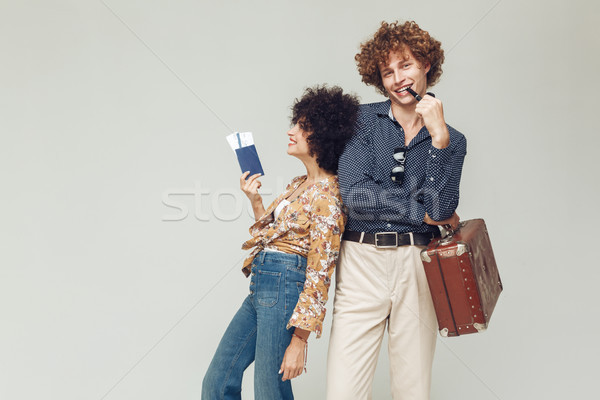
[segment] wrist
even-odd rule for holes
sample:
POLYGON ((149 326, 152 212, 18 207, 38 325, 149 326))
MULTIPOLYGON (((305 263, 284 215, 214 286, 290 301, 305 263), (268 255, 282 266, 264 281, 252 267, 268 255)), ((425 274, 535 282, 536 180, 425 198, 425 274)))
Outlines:
POLYGON ((449 140, 443 141, 433 141, 432 139, 432 145, 436 148, 441 150, 447 148, 449 144, 449 140))
POLYGON ((306 345, 308 340, 308 337, 304 337, 298 334, 294 333, 292 335, 292 341, 298 343, 302 343, 300 344, 306 345))
POLYGON ((432 136, 432 146, 438 149, 442 149, 447 148, 450 142, 449 135, 442 135, 444 134, 440 135, 432 136))
POLYGON ((257 197, 251 200, 251 204, 253 208, 258 208, 262 207, 262 198, 259 196, 257 196, 257 197))
POLYGON ((427 224, 432 224, 430 223, 434 222, 429 216, 426 212, 423 220, 423 222, 427 224))
POLYGON ((449 134, 448 130, 446 126, 434 130, 430 130, 430 135, 432 139, 432 145, 438 149, 442 149, 448 147, 450 141, 449 134))
POLYGON ((306 373, 307 371, 306 367, 308 352, 308 345, 307 340, 310 333, 310 330, 306 336, 306 337, 300 336, 300 335, 308 331, 300 330, 299 329, 299 333, 294 332, 292 335, 291 345, 302 347, 304 350, 304 363, 303 368, 306 373))

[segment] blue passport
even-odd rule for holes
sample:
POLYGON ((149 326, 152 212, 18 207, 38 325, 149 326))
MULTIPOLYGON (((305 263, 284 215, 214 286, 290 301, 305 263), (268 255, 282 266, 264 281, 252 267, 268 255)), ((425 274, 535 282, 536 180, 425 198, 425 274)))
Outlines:
POLYGON ((235 150, 242 172, 250 171, 249 176, 259 173, 264 176, 264 172, 256 149, 254 145, 249 145, 251 146, 242 147, 235 149, 235 150))

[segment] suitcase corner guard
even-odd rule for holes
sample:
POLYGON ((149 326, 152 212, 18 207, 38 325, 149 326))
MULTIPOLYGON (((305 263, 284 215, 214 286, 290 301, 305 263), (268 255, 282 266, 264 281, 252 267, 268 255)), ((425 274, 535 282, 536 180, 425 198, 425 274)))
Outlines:
POLYGON ((425 249, 421 250, 420 254, 422 261, 429 263, 431 262, 431 259, 428 253, 428 251, 426 247, 425 249))

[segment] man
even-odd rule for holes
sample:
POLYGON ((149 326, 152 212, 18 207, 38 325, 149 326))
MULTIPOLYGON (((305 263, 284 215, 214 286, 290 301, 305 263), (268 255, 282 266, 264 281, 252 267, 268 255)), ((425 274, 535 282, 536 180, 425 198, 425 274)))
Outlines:
POLYGON ((441 67, 444 57, 440 44, 414 22, 383 24, 372 39, 361 45, 361 51, 355 57, 363 82, 374 86, 389 99, 385 102, 361 105, 356 134, 347 145, 339 163, 339 181, 343 200, 349 211, 336 278, 336 290, 328 360, 327 399, 332 400, 371 399, 372 382, 382 338, 386 327, 389 335, 388 346, 393 399, 429 400, 431 372, 437 334, 437 322, 430 293, 420 258, 420 252, 439 231, 438 225, 458 226, 458 217, 455 212, 459 197, 459 185, 467 141, 463 135, 445 123, 441 101, 426 93, 428 88, 436 83, 442 72, 441 67))

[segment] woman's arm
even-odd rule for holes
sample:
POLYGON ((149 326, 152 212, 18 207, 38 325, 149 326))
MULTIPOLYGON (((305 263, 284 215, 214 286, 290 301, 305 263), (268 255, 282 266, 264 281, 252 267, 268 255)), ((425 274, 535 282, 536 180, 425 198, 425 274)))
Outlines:
POLYGON ((325 306, 328 300, 328 292, 335 267, 337 262, 346 219, 337 200, 330 195, 323 195, 313 201, 310 206, 310 244, 307 256, 306 279, 293 313, 287 325, 288 330, 293 327, 300 328, 314 332, 317 338, 321 336, 323 322, 326 310, 325 306))
POLYGON ((290 344, 286 350, 280 369, 279 373, 283 375, 281 381, 290 380, 302 374, 304 367, 305 369, 307 344, 308 338, 311 332, 300 328, 295 328, 290 344))
POLYGON ((253 175, 246 179, 250 172, 246 171, 241 175, 240 180, 240 188, 246 195, 249 199, 251 203, 255 218, 257 221, 265 213, 265 209, 263 203, 261 195, 258 193, 258 189, 263 185, 258 179, 261 175, 260 173, 253 175))
POLYGON ((310 247, 307 259, 306 276, 304 287, 287 327, 289 329, 294 327, 294 335, 290 344, 286 350, 280 371, 284 374, 283 379, 291 379, 301 374, 305 363, 305 353, 308 337, 313 330, 318 338, 322 331, 322 326, 325 315, 325 307, 328 297, 328 291, 339 254, 341 239, 346 219, 336 199, 329 196, 322 196, 311 204, 311 210, 310 247))

